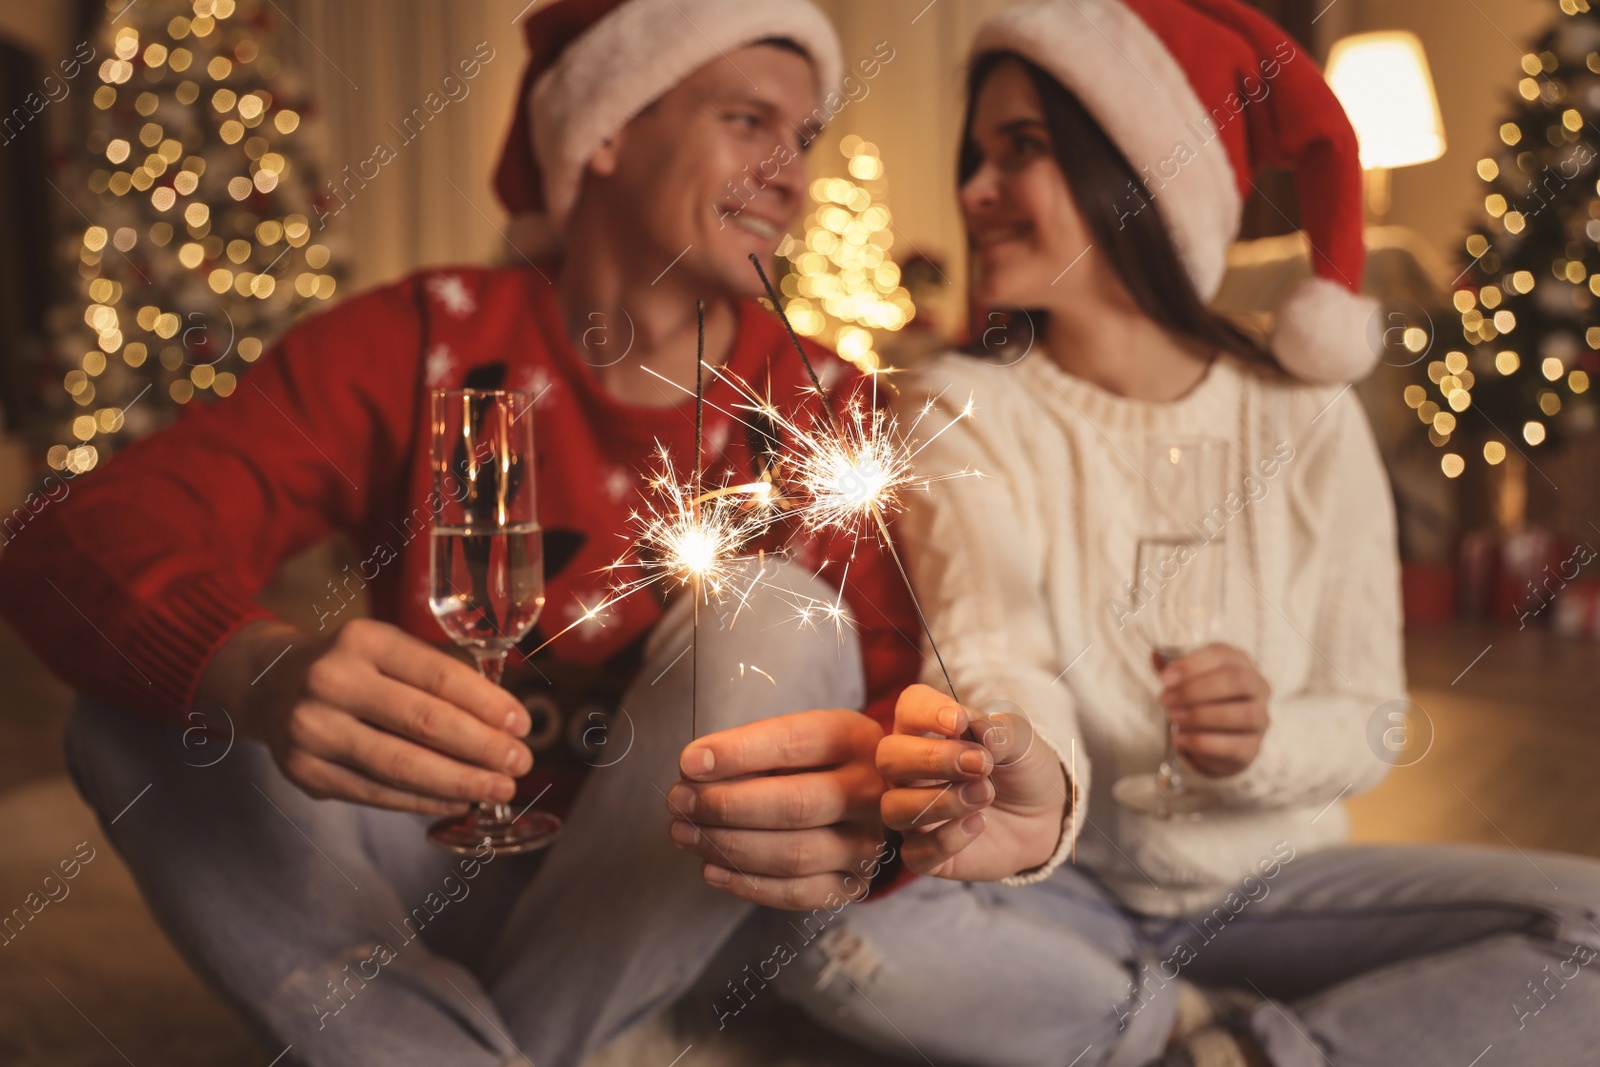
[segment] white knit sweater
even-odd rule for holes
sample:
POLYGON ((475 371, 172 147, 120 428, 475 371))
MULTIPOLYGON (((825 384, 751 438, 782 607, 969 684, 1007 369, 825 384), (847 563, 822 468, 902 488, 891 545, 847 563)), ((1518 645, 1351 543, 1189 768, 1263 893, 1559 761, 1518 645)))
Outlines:
MULTIPOLYGON (((1389 486, 1360 403, 1347 389, 1308 386, 1228 357, 1220 358, 1191 392, 1173 403, 1151 403, 1119 397, 1068 373, 1038 352, 1009 367, 954 353, 935 358, 901 381, 897 417, 907 427, 931 395, 939 397, 915 431, 915 441, 932 441, 917 456, 918 473, 936 478, 971 468, 983 476, 935 481, 928 491, 908 493, 896 529, 916 589, 961 700, 970 708, 1001 698, 1026 708, 1046 742, 1075 764, 1080 802, 1050 863, 1005 881, 1023 885, 1048 877, 1076 845, 1076 858, 1136 911, 1170 916, 1213 903, 1246 874, 1259 872, 1283 841, 1301 854, 1343 839, 1349 825, 1338 799, 1373 788, 1388 768, 1368 743, 1368 722, 1382 705, 1405 696, 1395 530, 1389 486), (1166 822, 1121 808, 1109 793, 1121 775, 1155 770, 1164 747, 1164 722, 1149 647, 1125 619, 1138 537, 1142 442, 1149 434, 1219 437, 1230 442, 1231 487, 1225 506, 1226 602, 1218 638, 1247 651, 1271 685, 1270 722, 1259 757, 1239 775, 1205 781, 1226 796, 1226 805, 1192 820, 1166 822), (973 415, 950 424, 971 398, 973 415)), ((941 684, 932 662, 926 680, 941 684)))

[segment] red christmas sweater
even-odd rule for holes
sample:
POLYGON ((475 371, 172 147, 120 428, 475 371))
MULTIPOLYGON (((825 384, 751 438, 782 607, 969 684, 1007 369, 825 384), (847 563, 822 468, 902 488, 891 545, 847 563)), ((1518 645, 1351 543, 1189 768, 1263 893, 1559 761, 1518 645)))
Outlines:
MULTIPOLYGON (((184 720, 211 655, 245 623, 272 615, 253 600, 281 561, 339 531, 353 541, 359 561, 330 586, 317 610, 324 627, 338 625, 348 596, 365 587, 375 616, 439 647, 450 647, 428 605, 429 388, 511 388, 534 393, 539 510, 545 538, 546 605, 538 626, 519 648, 527 653, 604 601, 612 583, 606 569, 624 552, 659 443, 682 471, 693 468, 694 403, 656 409, 621 403, 600 386, 592 365, 627 346, 625 321, 577 352, 569 340, 547 266, 541 269, 455 269, 428 271, 353 298, 296 326, 253 369, 233 395, 210 406, 193 405, 168 429, 130 447, 39 514, 0 556, 0 609, 41 659, 77 690, 116 705, 175 723, 184 720)), ((535 765, 519 791, 558 813, 567 808, 587 768, 609 762, 605 747, 623 748, 626 727, 613 723, 617 699, 640 666, 642 641, 663 613, 662 599, 647 592, 629 596, 572 629, 530 659, 513 651, 504 682, 533 712, 535 765)), ((843 593, 860 633, 871 716, 891 730, 895 698, 919 674, 915 611, 897 573, 873 540, 790 541, 798 557, 843 593)), ((779 321, 757 303, 741 301, 729 369, 783 405, 801 400, 809 381, 779 321)), ((750 481, 761 442, 730 415, 740 401, 728 383, 712 379, 706 388, 706 482, 750 481)), ((836 356, 813 347, 812 358, 841 380, 851 377, 836 356)))

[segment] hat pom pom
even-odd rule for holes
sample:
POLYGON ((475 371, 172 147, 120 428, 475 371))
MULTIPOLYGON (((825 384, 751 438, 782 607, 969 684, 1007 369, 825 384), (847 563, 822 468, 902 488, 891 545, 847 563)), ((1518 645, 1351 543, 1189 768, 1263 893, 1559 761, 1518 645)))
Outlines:
POLYGON ((1373 299, 1350 291, 1345 285, 1315 276, 1301 283, 1278 308, 1271 343, 1272 352, 1282 367, 1296 377, 1315 384, 1343 384, 1361 380, 1374 369, 1378 357, 1366 334, 1379 304, 1373 299))

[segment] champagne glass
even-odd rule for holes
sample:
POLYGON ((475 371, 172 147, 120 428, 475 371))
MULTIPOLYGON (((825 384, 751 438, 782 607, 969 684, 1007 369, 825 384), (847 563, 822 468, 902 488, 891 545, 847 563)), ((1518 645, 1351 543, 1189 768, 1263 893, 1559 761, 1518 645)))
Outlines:
MULTIPOLYGON (((1228 467, 1228 443, 1218 440, 1148 438, 1144 464, 1150 492, 1137 549, 1129 615, 1141 636, 1151 644, 1161 668, 1198 650, 1213 640, 1222 611, 1226 561, 1222 531, 1228 513, 1224 505, 1228 467)), ((1218 804, 1220 797, 1192 784, 1185 774, 1176 744, 1176 728, 1165 712, 1166 746, 1157 771, 1122 778, 1113 786, 1113 797, 1124 806, 1159 818, 1192 817, 1218 804)))
MULTIPOLYGON (((507 653, 533 628, 545 600, 541 529, 537 512, 531 394, 513 391, 464 389, 431 391, 433 481, 437 503, 430 540, 430 608, 444 631, 457 645, 469 649, 482 676, 499 686, 507 653)), ((486 843, 499 853, 516 854, 548 846, 560 832, 561 820, 545 811, 514 812, 510 804, 474 804, 466 815, 441 819, 428 829, 435 845, 460 854, 476 854, 486 843)))

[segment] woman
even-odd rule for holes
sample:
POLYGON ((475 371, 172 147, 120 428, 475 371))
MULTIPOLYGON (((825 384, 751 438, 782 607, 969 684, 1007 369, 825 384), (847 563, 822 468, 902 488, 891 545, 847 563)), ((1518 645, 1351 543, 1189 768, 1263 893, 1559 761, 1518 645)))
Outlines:
POLYGON ((1008 11, 978 34, 959 172, 987 352, 941 356, 902 385, 908 411, 937 397, 923 428, 922 474, 981 471, 911 496, 897 532, 960 704, 927 686, 909 690, 878 753, 885 823, 905 832, 904 857, 924 878, 888 901, 841 915, 854 988, 798 991, 802 1003, 858 1037, 910 1055, 991 1064, 1473 1064, 1579 1061, 1600 1035, 1600 981, 1577 976, 1599 947, 1600 865, 1572 857, 1453 846, 1350 847, 1339 799, 1373 787, 1388 768, 1380 738, 1405 690, 1393 515, 1386 481, 1361 407, 1345 386, 1373 362, 1362 335, 1360 178, 1353 133, 1314 65, 1276 26, 1232 0, 1048 0, 1008 11), (1149 436, 1223 438, 1231 448, 1227 490, 1205 533, 1226 560, 1226 602, 1216 643, 1161 666, 1130 616, 1129 589, 1147 493, 1142 445, 1149 436), (1292 164, 1317 274, 1284 303, 1270 349, 1207 310, 1258 165, 1292 164), (1112 784, 1161 762, 1169 712, 1187 774, 1221 803, 1195 820, 1162 820, 1118 805, 1112 784), (1001 701, 1025 712, 976 722, 985 745, 960 739, 974 712, 1001 701))

